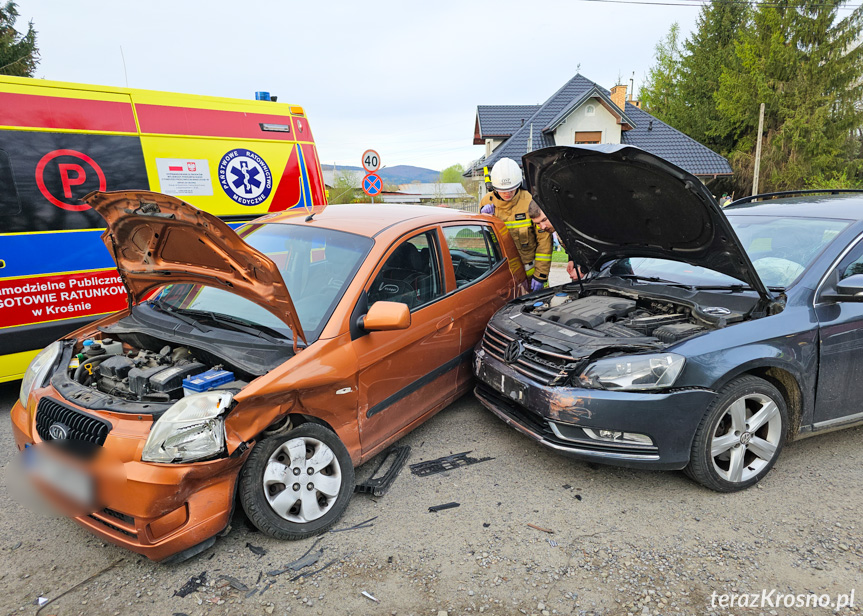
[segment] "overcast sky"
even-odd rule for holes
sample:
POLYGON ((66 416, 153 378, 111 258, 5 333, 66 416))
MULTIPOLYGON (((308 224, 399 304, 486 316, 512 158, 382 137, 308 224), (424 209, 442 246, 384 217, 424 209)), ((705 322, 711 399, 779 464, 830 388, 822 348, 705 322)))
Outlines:
POLYGON ((636 91, 652 63, 655 44, 676 20, 685 36, 693 29, 699 8, 684 6, 647 6, 578 0, 560 1, 545 0, 476 2, 466 0, 347 2, 336 1, 166 0, 19 0, 19 31, 32 18, 42 58, 35 76, 56 80, 118 86, 139 88, 252 99, 256 90, 268 90, 283 102, 304 106, 323 162, 358 166, 365 148, 377 149, 384 165, 410 164, 439 170, 457 162, 465 165, 483 154, 483 147, 471 145, 477 104, 541 104, 580 69, 581 74, 609 89, 621 75, 627 82, 635 72, 636 91))

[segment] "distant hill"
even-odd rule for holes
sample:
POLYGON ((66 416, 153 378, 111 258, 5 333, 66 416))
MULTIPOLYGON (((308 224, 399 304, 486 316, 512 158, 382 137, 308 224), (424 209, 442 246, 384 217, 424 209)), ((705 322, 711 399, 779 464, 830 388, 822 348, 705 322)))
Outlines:
MULTIPOLYGON (((406 165, 398 165, 390 167, 385 167, 377 172, 386 184, 405 184, 417 181, 423 183, 437 182, 441 172, 430 169, 406 165)), ((339 165, 336 169, 353 171, 361 175, 365 175, 365 171, 362 167, 346 166, 339 165)), ((323 171, 332 171, 333 165, 322 164, 323 171)))

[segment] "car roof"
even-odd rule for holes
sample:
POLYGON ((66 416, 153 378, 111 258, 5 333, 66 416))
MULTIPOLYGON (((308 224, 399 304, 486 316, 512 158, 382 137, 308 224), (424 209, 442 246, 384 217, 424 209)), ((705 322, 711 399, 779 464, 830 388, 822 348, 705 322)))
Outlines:
POLYGON ((863 220, 863 194, 849 194, 833 195, 825 194, 775 199, 728 206, 723 211, 728 215, 761 215, 791 217, 822 218, 827 218, 851 220, 863 220))
MULTIPOLYGON (((337 204, 339 205, 316 206, 313 211, 314 222, 323 227, 373 237, 385 229, 404 222, 411 221, 413 227, 481 217, 477 215, 453 208, 402 204, 337 204)), ((254 221, 256 223, 303 224, 309 215, 309 211, 304 210, 290 211, 267 215, 254 221)))

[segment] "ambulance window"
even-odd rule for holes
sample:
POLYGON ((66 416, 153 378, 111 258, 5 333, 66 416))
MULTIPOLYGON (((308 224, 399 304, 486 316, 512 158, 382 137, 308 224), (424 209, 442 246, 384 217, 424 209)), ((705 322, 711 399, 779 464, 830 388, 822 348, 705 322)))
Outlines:
POLYGON ((21 209, 17 189, 15 183, 10 160, 6 151, 0 149, 0 216, 11 216, 20 214, 21 209))

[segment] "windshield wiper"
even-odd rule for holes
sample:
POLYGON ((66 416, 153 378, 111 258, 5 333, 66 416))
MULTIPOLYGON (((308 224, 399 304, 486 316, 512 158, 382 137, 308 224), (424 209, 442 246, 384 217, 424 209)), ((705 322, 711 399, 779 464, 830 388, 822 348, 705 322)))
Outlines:
POLYGON ((161 312, 169 315, 177 320, 189 325, 198 330, 204 333, 209 333, 211 330, 202 325, 194 319, 179 314, 177 309, 167 305, 160 300, 154 300, 149 302, 150 306, 161 312))
POLYGON ((231 329, 259 337, 273 343, 281 343, 288 338, 288 337, 272 329, 238 317, 233 317, 228 315, 218 314, 210 311, 187 309, 181 309, 184 313, 204 316, 214 322, 223 325, 227 325, 231 329), (263 331, 265 329, 276 335, 271 335, 263 331))
MULTIPOLYGON (((694 289, 701 291, 703 290, 708 291, 729 291, 735 293, 746 291, 754 291, 755 289, 749 285, 747 285, 740 283, 742 284, 716 285, 707 285, 695 286, 694 289)), ((769 286, 771 287, 766 287, 769 291, 776 292, 785 292, 785 287, 777 286, 769 286)))
POLYGON ((646 276, 635 274, 614 274, 608 277, 616 277, 620 278, 651 282, 666 284, 692 290, 694 286, 658 277, 646 276))

